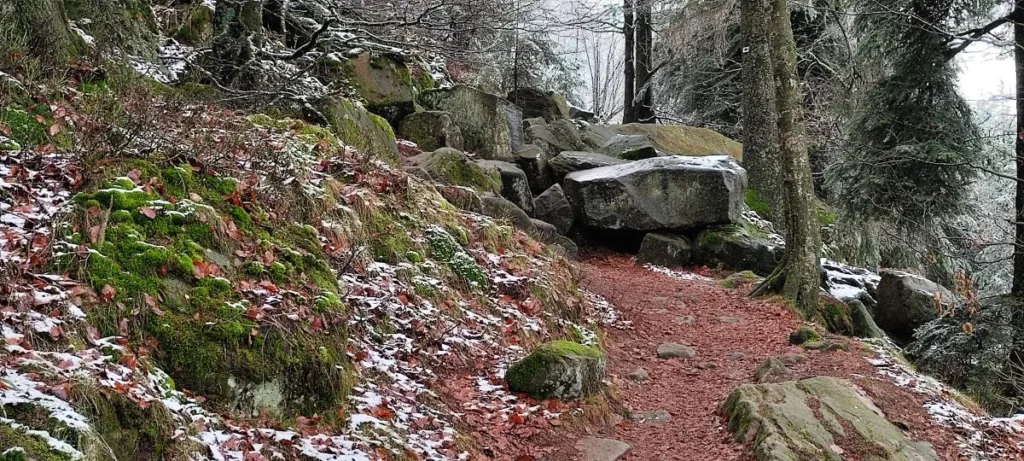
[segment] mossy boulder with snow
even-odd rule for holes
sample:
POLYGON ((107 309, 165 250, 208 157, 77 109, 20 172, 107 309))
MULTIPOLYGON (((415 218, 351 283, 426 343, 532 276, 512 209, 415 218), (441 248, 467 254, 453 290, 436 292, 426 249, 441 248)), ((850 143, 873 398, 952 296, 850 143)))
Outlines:
POLYGON ((747 444, 754 459, 761 461, 795 461, 811 459, 818 460, 840 461, 850 454, 867 449, 872 460, 927 461, 940 459, 929 443, 910 439, 880 411, 862 390, 847 380, 829 377, 815 377, 797 381, 790 381, 774 384, 746 384, 735 389, 724 404, 723 411, 728 417, 728 426, 737 441, 747 444))
POLYGON ((710 267, 715 267, 735 271, 751 271, 758 275, 767 276, 772 272, 783 257, 784 248, 771 244, 764 235, 752 227, 743 225, 727 225, 710 227, 700 232, 695 240, 693 262, 710 267))
POLYGON ((464 85, 458 85, 451 88, 427 90, 419 96, 419 101, 426 109, 449 112, 462 133, 466 149, 477 152, 485 159, 512 161, 515 153, 523 144, 522 114, 519 108, 504 98, 464 85))
POLYGON ((420 91, 433 88, 434 83, 429 74, 417 66, 410 65, 405 57, 397 54, 365 51, 359 55, 335 62, 338 58, 334 55, 328 55, 323 58, 319 67, 320 73, 329 79, 340 77, 345 79, 370 111, 383 117, 391 123, 396 123, 404 117, 416 111, 416 98, 420 91))
POLYGON ((567 400, 576 399, 599 391, 604 376, 605 360, 603 352, 597 346, 588 346, 568 341, 558 340, 538 346, 525 358, 511 366, 505 374, 505 379, 510 391, 524 393, 536 399, 558 399, 567 400))
POLYGON ((710 129, 681 125, 629 124, 623 125, 588 125, 583 131, 582 136, 592 148, 597 149, 604 147, 617 135, 624 136, 637 136, 647 141, 661 155, 703 156, 724 154, 742 162, 742 144, 710 129))

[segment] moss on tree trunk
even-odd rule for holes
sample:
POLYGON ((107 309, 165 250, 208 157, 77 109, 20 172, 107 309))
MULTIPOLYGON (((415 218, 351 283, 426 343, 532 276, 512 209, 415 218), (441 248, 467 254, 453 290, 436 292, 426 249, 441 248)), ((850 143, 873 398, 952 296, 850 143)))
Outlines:
POLYGON ((0 45, 7 56, 0 57, 2 60, 12 59, 15 53, 40 59, 46 67, 57 67, 81 53, 85 47, 83 41, 71 28, 62 0, 5 0, 0 7, 0 42, 6 42, 0 45))

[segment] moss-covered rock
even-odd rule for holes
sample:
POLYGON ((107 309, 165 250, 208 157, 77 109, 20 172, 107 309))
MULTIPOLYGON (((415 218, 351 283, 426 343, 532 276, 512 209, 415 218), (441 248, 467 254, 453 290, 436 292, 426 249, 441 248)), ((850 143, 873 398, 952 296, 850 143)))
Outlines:
POLYGON ((849 307, 843 302, 829 296, 821 296, 819 300, 818 315, 821 321, 830 333, 848 336, 853 336, 855 331, 849 307))
POLYGON ((640 136, 646 139, 660 154, 669 155, 703 156, 718 154, 727 154, 742 163, 742 145, 710 129, 680 125, 626 124, 624 125, 591 125, 584 128, 582 136, 592 148, 601 148, 617 135, 640 136))
POLYGON ((376 158, 392 165, 398 165, 400 158, 395 135, 393 129, 385 119, 368 111, 360 105, 349 100, 341 98, 334 98, 320 101, 317 105, 334 133, 344 144, 352 146, 370 158, 376 158))
POLYGON ((448 147, 458 150, 464 149, 464 143, 460 129, 453 121, 450 113, 441 111, 425 111, 405 116, 398 125, 398 133, 404 139, 414 142, 424 151, 433 151, 443 147, 448 147))
POLYGON ((750 270, 758 275, 766 276, 773 271, 782 258, 784 249, 773 245, 755 229, 741 225, 729 225, 713 227, 701 231, 695 241, 694 258, 694 263, 736 271, 750 270))
POLYGON ((938 460, 938 456, 930 444, 909 439, 905 434, 885 417, 862 391, 849 381, 828 377, 817 377, 796 381, 791 381, 774 384, 742 385, 732 392, 722 408, 728 419, 728 427, 738 441, 749 444, 753 457, 760 461, 795 461, 808 459, 840 461, 851 455, 862 454, 868 459, 885 460, 938 460))
POLYGON ((97 47, 112 47, 131 54, 148 58, 155 58, 159 41, 159 29, 149 0, 64 0, 69 17, 76 19, 84 30, 96 40, 97 47))
POLYGON ((410 159, 411 163, 426 170, 433 180, 449 185, 469 187, 481 192, 499 192, 502 184, 500 174, 496 169, 486 170, 476 163, 472 161, 462 152, 449 148, 442 148, 432 152, 425 153, 410 159))
POLYGON ((426 91, 418 99, 426 109, 449 112, 461 130, 466 149, 476 151, 485 159, 512 161, 516 150, 523 145, 522 116, 520 109, 503 98, 466 86, 459 85, 448 89, 438 89, 426 91))
POLYGON ((511 92, 507 95, 507 99, 521 108, 523 113, 523 118, 534 118, 538 117, 543 118, 546 122, 550 122, 561 119, 568 119, 570 116, 569 106, 564 96, 554 91, 546 91, 534 88, 521 88, 511 92))
POLYGON ((432 87, 433 83, 428 74, 418 69, 420 74, 414 77, 412 68, 401 55, 366 51, 357 56, 339 61, 336 55, 327 55, 322 58, 318 68, 321 75, 329 79, 344 78, 371 112, 383 117, 391 123, 395 123, 416 110, 416 97, 421 90, 420 86, 432 87), (424 83, 423 74, 431 81, 424 83))
POLYGON ((811 342, 821 341, 822 339, 818 332, 809 327, 799 327, 790 334, 789 340, 790 344, 797 345, 802 345, 811 342))
POLYGON ((576 399, 597 392, 600 388, 604 374, 605 360, 604 355, 599 348, 561 340, 541 345, 534 349, 530 355, 511 366, 505 374, 505 379, 510 391, 525 393, 536 399, 576 399))

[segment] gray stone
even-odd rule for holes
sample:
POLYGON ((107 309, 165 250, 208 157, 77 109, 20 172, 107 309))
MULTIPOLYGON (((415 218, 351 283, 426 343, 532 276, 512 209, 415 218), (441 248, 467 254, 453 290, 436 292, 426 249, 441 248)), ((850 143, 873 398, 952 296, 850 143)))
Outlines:
POLYGON ((580 137, 578 128, 572 120, 557 120, 548 124, 533 123, 526 127, 524 134, 526 142, 540 147, 552 157, 563 151, 583 151, 589 149, 580 137))
POLYGON ((734 352, 727 355, 726 358, 733 361, 742 360, 745 356, 746 355, 740 352, 734 352))
POLYGON ((576 449, 580 452, 580 461, 617 461, 623 458, 631 449, 629 445, 623 442, 615 440, 589 436, 579 440, 576 444, 576 449))
POLYGON ((790 366, 804 363, 807 361, 807 357, 801 354, 787 353, 788 354, 783 354, 778 357, 783 363, 790 366))
POLYGON ((503 220, 508 220, 514 226, 532 235, 535 231, 535 227, 531 218, 519 207, 505 198, 492 193, 485 193, 480 195, 483 214, 496 219, 503 220))
POLYGON ((676 157, 655 158, 572 173, 566 176, 563 185, 567 197, 577 212, 579 221, 586 226, 609 230, 685 230, 719 224, 738 222, 743 208, 746 173, 735 161, 726 156, 706 157, 676 157))
POLYGON ((781 260, 784 253, 784 248, 772 245, 766 238, 756 235, 744 226, 734 225, 712 227, 701 231, 696 240, 693 259, 695 263, 714 268, 718 268, 736 271, 750 271, 761 276, 766 276, 770 274, 781 260))
POLYGON ((552 398, 566 400, 575 399, 595 393, 600 389, 604 377, 605 357, 601 350, 594 346, 587 346, 566 341, 556 341, 538 346, 528 356, 512 365, 504 375, 510 391, 524 393, 535 399, 542 400, 552 398))
POLYGON ((532 214, 534 209, 533 196, 525 172, 514 164, 508 162, 491 160, 484 160, 476 162, 486 171, 496 171, 501 179, 501 195, 522 209, 528 214, 532 214))
POLYGON ((900 429, 889 421, 860 388, 846 380, 828 377, 816 377, 797 381, 791 381, 773 384, 746 384, 732 391, 722 409, 728 417, 728 427, 734 434, 736 440, 750 445, 752 456, 759 461, 798 461, 807 459, 841 461, 845 458, 840 444, 845 440, 855 440, 859 447, 871 447, 871 460, 926 461, 938 460, 938 456, 930 444, 909 439, 900 429), (841 438, 833 434, 844 434, 841 438))
POLYGON ((726 316, 721 316, 717 319, 719 323, 726 324, 733 324, 741 322, 742 319, 736 317, 726 316))
POLYGON ((853 332, 855 336, 863 338, 878 338, 884 336, 884 332, 878 327, 867 308, 860 300, 853 299, 846 302, 853 327, 853 332))
POLYGON ((645 381, 649 378, 649 374, 644 368, 638 368, 632 372, 628 375, 629 379, 639 382, 645 381))
MULTIPOLYGON (((385 118, 391 123, 396 123, 407 115, 415 112, 416 95, 420 89, 416 87, 414 80, 410 78, 411 70, 402 55, 387 53, 373 53, 366 51, 357 56, 346 59, 344 64, 336 68, 342 75, 335 75, 335 71, 329 66, 319 66, 322 76, 328 79, 341 77, 347 79, 368 110, 385 118)), ((439 145, 429 150, 446 146, 439 145)))
POLYGON ((553 91, 546 91, 534 88, 520 88, 511 92, 507 95, 507 99, 521 108, 524 118, 532 118, 536 117, 543 118, 546 122, 550 122, 561 119, 568 119, 570 116, 570 109, 565 97, 558 93, 553 91))
POLYGON ((904 272, 887 269, 880 270, 881 280, 877 289, 877 304, 873 307, 872 315, 878 327, 887 333, 898 343, 906 344, 911 341, 915 330, 924 324, 939 317, 941 308, 942 312, 950 312, 959 302, 958 298, 948 289, 922 277, 904 272))
POLYGON ((675 266, 685 266, 690 263, 692 256, 692 245, 688 239, 682 236, 670 234, 652 232, 645 235, 637 255, 638 261, 651 264, 670 267, 675 266))
POLYGON ((449 112, 456 125, 460 128, 466 149, 477 152, 485 159, 512 161, 514 152, 523 145, 522 114, 519 108, 503 98, 463 85, 457 85, 450 88, 424 91, 419 97, 421 104, 428 109, 449 112))
POLYGON ((417 177, 426 181, 434 182, 430 174, 427 170, 421 167, 415 166, 407 166, 403 167, 403 171, 410 175, 417 177))
POLYGON ((566 175, 574 172, 627 163, 627 161, 597 153, 578 151, 565 151, 559 153, 548 161, 553 181, 560 183, 566 175))
POLYGON ((669 422, 671 419, 671 415, 668 411, 661 409, 657 410, 637 412, 632 413, 632 419, 642 424, 663 424, 669 422))
POLYGON ((696 351, 691 347, 675 343, 663 343, 657 347, 657 356, 662 359, 677 358, 691 358, 696 355, 696 351))
POLYGON ((411 114, 402 119, 398 126, 398 133, 401 138, 414 142, 424 151, 433 151, 443 147, 449 147, 460 151, 464 149, 464 143, 461 130, 453 121, 450 113, 441 111, 425 111, 411 114))
POLYGON ((789 339, 789 343, 793 345, 800 345, 814 341, 821 341, 821 336, 813 328, 807 327, 800 327, 790 333, 789 339))
POLYGON ((772 357, 763 362, 755 371, 755 380, 759 383, 763 383, 772 378, 788 375, 790 371, 782 361, 778 358, 772 357))
POLYGON ((677 317, 672 321, 677 325, 691 325, 695 323, 696 317, 692 315, 686 315, 677 317))
POLYGON ((639 160, 658 156, 658 152, 651 142, 644 135, 620 135, 616 134, 608 142, 599 148, 598 152, 617 158, 625 160, 639 160))
POLYGON ((717 364, 713 362, 702 362, 697 364, 696 363, 696 368, 703 370, 711 369, 715 369, 719 367, 718 366, 717 364))
POLYGON ((525 172, 532 192, 538 194, 544 191, 554 183, 548 163, 549 159, 549 155, 538 146, 531 144, 527 144, 515 152, 514 163, 525 172))
POLYGON ((343 144, 353 147, 370 158, 376 158, 395 166, 400 165, 401 157, 393 130, 386 120, 379 116, 370 112, 364 107, 349 100, 341 98, 321 98, 310 105, 316 109, 303 114, 306 119, 329 126, 343 144))
POLYGON ((555 184, 534 199, 534 216, 553 225, 558 233, 564 235, 571 229, 575 221, 575 214, 560 185, 555 184))

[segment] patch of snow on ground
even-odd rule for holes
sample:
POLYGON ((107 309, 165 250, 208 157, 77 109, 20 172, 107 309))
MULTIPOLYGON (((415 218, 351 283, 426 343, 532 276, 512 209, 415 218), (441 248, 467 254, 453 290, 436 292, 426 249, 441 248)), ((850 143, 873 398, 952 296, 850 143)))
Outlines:
POLYGON ((683 271, 679 271, 651 264, 645 264, 643 267, 653 272, 680 280, 689 281, 694 281, 713 282, 715 279, 697 274, 683 271))

